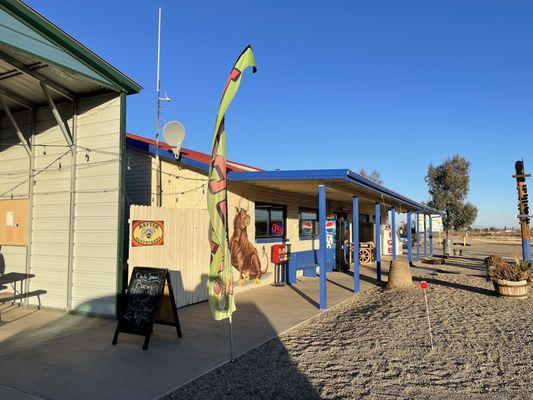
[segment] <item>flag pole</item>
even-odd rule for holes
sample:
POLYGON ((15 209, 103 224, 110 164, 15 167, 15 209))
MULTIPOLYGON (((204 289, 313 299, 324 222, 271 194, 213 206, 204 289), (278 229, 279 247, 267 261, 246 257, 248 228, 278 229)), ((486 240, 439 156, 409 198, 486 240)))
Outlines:
POLYGON ((233 351, 233 337, 232 320, 232 316, 229 316, 228 321, 229 319, 229 330, 230 348, 230 362, 234 362, 233 351))

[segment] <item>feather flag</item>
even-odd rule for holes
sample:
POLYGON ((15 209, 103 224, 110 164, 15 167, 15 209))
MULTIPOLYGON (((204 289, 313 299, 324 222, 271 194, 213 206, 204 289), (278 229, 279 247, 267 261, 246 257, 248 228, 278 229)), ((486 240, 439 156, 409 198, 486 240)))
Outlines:
POLYGON ((212 146, 212 152, 208 182, 207 205, 210 218, 209 238, 211 251, 211 258, 209 278, 209 304, 212 316, 216 320, 221 320, 230 317, 235 310, 235 306, 233 293, 234 285, 231 255, 228 246, 228 223, 226 151, 225 113, 240 86, 242 75, 246 68, 252 67, 254 73, 256 72, 255 59, 251 48, 249 45, 241 54, 234 65, 224 89, 216 120, 212 146))

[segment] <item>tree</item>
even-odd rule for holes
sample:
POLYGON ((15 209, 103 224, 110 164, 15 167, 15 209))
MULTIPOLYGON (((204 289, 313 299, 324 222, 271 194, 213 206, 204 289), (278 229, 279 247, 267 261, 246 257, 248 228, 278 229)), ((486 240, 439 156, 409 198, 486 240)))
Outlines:
POLYGON ((367 172, 364 168, 361 168, 358 173, 361 176, 379 185, 383 185, 383 179, 382 179, 380 174, 377 170, 373 170, 371 173, 367 172))
POLYGON ((432 199, 429 203, 430 206, 438 210, 442 210, 447 213, 443 218, 443 226, 448 236, 450 230, 458 230, 469 228, 476 220, 478 210, 474 205, 466 201, 469 190, 469 183, 470 163, 464 158, 458 155, 455 155, 436 167, 430 164, 428 168, 428 173, 425 179, 428 184, 428 189, 432 199))

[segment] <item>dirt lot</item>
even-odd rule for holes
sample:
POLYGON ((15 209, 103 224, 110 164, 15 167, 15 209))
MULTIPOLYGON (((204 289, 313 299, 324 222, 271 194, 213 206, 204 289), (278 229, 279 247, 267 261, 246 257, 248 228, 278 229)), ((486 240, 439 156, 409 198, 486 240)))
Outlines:
MULTIPOLYGON (((348 399, 446 398, 455 399, 531 399, 533 346, 533 294, 526 301, 495 297, 491 283, 485 281, 479 260, 466 256, 438 269, 442 272, 423 277, 429 282, 428 296, 435 348, 430 350, 423 294, 417 286, 408 291, 385 291, 376 287, 348 300, 277 338, 179 389, 168 399, 311 399, 315 398, 348 399)), ((500 248, 478 243, 469 249, 479 255, 500 248)))

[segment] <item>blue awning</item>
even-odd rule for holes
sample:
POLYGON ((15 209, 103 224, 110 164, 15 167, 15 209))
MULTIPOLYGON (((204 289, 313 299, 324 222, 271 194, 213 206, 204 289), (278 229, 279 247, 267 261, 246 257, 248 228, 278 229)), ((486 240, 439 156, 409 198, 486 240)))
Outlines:
POLYGON ((367 200, 384 203, 388 207, 394 207, 399 211, 406 211, 421 212, 431 214, 440 214, 438 211, 420 202, 411 199, 397 192, 375 183, 359 175, 348 169, 330 169, 326 170, 289 170, 242 172, 232 172, 228 174, 229 182, 245 182, 274 189, 287 190, 310 195, 316 195, 318 185, 322 184, 329 188, 333 193, 337 192, 343 194, 335 197, 349 201, 349 196, 358 195, 367 200))

